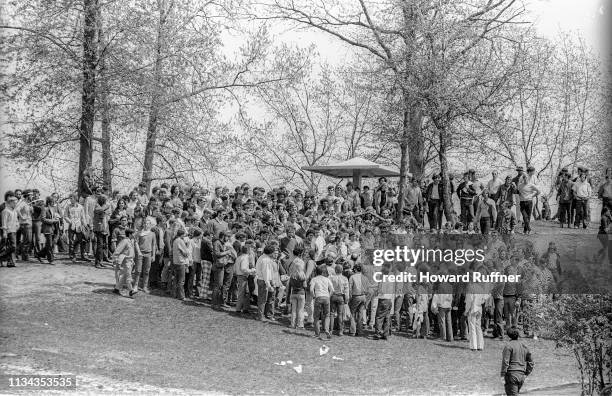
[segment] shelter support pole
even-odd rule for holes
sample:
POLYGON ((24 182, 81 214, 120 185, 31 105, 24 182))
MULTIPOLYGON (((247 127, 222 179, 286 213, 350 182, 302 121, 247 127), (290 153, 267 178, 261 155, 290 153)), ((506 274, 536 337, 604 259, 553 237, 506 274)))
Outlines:
POLYGON ((353 184, 354 188, 361 188, 361 182, 362 178, 361 171, 355 170, 353 173, 353 184))

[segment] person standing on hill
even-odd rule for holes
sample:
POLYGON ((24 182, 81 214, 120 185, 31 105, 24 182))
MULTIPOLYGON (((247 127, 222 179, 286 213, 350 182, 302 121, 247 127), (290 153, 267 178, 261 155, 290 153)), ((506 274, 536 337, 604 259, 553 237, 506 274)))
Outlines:
POLYGON ((531 231, 530 223, 533 210, 533 200, 541 193, 537 185, 538 181, 535 173, 535 169, 532 165, 527 168, 527 174, 520 177, 517 184, 520 200, 520 208, 523 220, 523 228, 525 234, 529 234, 531 231))

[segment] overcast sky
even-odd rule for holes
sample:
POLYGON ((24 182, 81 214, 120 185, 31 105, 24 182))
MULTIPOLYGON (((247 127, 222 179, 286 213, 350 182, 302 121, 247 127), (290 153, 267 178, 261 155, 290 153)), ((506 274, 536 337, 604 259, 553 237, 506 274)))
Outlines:
MULTIPOLYGON (((528 11, 532 13, 538 30, 543 36, 553 38, 560 32, 573 32, 584 37, 585 41, 605 60, 609 60, 611 55, 609 38, 612 34, 610 22, 610 11, 612 0, 525 0, 528 11)), ((326 35, 309 32, 287 32, 281 35, 283 40, 298 42, 302 44, 313 43, 317 46, 321 57, 333 63, 345 57, 343 52, 348 50, 337 42, 326 35)), ((44 186, 35 177, 26 185, 27 181, 16 176, 5 165, 4 161, 0 158, 0 194, 9 189, 13 189, 17 187, 38 187, 42 191, 49 192, 51 186, 44 186)), ((255 174, 246 173, 236 178, 235 183, 246 181, 257 185, 257 178, 255 174)))

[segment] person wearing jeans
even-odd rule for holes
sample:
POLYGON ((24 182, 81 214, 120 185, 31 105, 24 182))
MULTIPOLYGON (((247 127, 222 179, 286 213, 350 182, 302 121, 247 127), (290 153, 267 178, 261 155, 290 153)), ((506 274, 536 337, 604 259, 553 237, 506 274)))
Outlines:
POLYGON ((1 214, 2 220, 0 231, 0 236, 6 236, 9 246, 9 261, 7 265, 9 267, 15 267, 16 237, 17 230, 19 229, 19 225, 18 216, 15 208, 17 204, 17 198, 13 195, 5 194, 6 205, 1 214))
POLYGON ((46 198, 46 202, 42 216, 42 233, 44 234, 45 242, 45 247, 43 251, 39 252, 38 258, 46 257, 49 263, 53 265, 55 242, 56 242, 55 235, 55 228, 59 226, 59 219, 54 216, 53 206, 55 205, 54 199, 51 195, 46 198))
POLYGON ((321 320, 323 324, 323 329, 328 339, 331 339, 330 326, 330 296, 334 294, 334 289, 332 283, 328 278, 328 273, 325 265, 321 265, 316 268, 316 275, 311 281, 310 290, 314 298, 314 323, 315 337, 322 339, 321 334, 321 320))
POLYGON ((80 251, 81 259, 85 261, 86 243, 83 233, 83 230, 87 221, 84 209, 78 202, 78 195, 75 193, 70 196, 70 205, 66 208, 64 217, 68 225, 69 257, 75 262, 76 250, 77 246, 80 247, 80 251))
POLYGON ((151 231, 152 223, 150 217, 145 219, 143 229, 138 234, 136 238, 135 248, 136 252, 136 263, 133 280, 135 289, 138 289, 141 276, 142 274, 142 288, 146 294, 149 290, 148 284, 152 258, 155 257, 157 250, 156 237, 155 233, 151 231))
MULTIPOLYGON (((342 274, 343 266, 339 264, 337 264, 334 269, 334 274, 329 277, 330 280, 334 289, 334 293, 330 297, 330 318, 336 317, 338 332, 338 336, 342 336, 344 331, 345 306, 349 299, 349 288, 348 279, 342 274)), ((332 320, 331 329, 336 327, 332 320)))
POLYGON ((289 275, 288 290, 287 290, 291 307, 291 328, 304 329, 304 312, 305 302, 306 274, 305 269, 306 265, 301 258, 304 252, 304 248, 298 245, 292 251, 294 257, 289 266, 288 271, 289 275))
POLYGON ((505 391, 507 395, 518 395, 526 377, 533 371, 534 365, 530 351, 523 343, 518 342, 519 332, 515 326, 508 330, 508 334, 510 341, 504 348, 502 355, 501 374, 501 379, 504 384, 505 391))
POLYGON ((224 231, 220 231, 218 239, 213 242, 213 252, 215 260, 214 269, 214 286, 212 302, 214 308, 218 308, 222 307, 229 308, 229 305, 225 303, 233 275, 233 269, 235 256, 235 252, 229 241, 230 235, 224 231))
POLYGON ((280 276, 278 270, 278 266, 275 261, 278 256, 278 249, 276 245, 270 244, 265 246, 262 256, 257 260, 256 267, 258 298, 257 300, 259 320, 264 321, 266 318, 271 321, 275 321, 274 314, 274 301, 277 285, 280 284, 280 276))
POLYGON ((589 198, 592 194, 592 187, 587 179, 587 175, 585 171, 581 172, 578 180, 572 185, 572 189, 576 202, 576 212, 574 224, 574 228, 579 228, 581 223, 582 223, 583 228, 587 228, 588 224, 588 202, 589 198))
POLYGON ((528 166, 526 175, 519 176, 518 184, 518 188, 520 200, 520 207, 523 223, 524 233, 527 234, 531 232, 530 222, 533 210, 533 200, 541 193, 537 185, 538 181, 535 172, 535 168, 532 166, 528 166))
MULTIPOLYGON (((189 251, 184 239, 185 231, 183 228, 179 228, 176 233, 176 235, 172 244, 172 257, 171 272, 174 277, 173 286, 171 291, 174 296, 180 300, 185 300, 185 293, 184 288, 186 267, 189 265, 189 251)), ((137 293, 137 288, 134 288, 134 293, 137 293)))
POLYGON ((102 268, 102 262, 106 253, 107 247, 107 241, 109 230, 108 220, 111 213, 110 206, 107 202, 107 198, 103 195, 99 195, 96 200, 97 203, 94 210, 93 221, 93 230, 95 234, 96 245, 95 254, 95 268, 102 268))
MULTIPOLYGON (((380 339, 387 340, 390 334, 390 326, 393 303, 395 295, 395 284, 386 280, 377 281, 377 290, 376 294, 377 300, 377 305, 375 317, 375 334, 372 339, 380 339)), ((390 272, 391 265, 386 262, 383 266, 381 271, 383 275, 388 275, 390 272)))
POLYGON ((255 268, 249 268, 249 263, 250 257, 249 253, 250 247, 246 244, 241 247, 240 253, 234 265, 234 273, 236 274, 237 282, 237 301, 235 309, 237 313, 248 313, 250 305, 250 297, 248 287, 248 276, 255 273, 255 268))
POLYGON ((18 250, 22 257, 23 261, 29 261, 29 255, 32 250, 32 206, 30 202, 31 192, 30 190, 24 190, 22 199, 16 204, 16 210, 20 226, 19 228, 17 241, 19 245, 18 250))
POLYGON ((485 189, 480 196, 476 198, 476 205, 475 224, 479 224, 480 228, 481 234, 486 235, 489 233, 492 226, 497 218, 497 211, 495 201, 490 198, 487 190, 485 189))
POLYGON ((443 283, 438 286, 438 290, 433 296, 431 304, 431 310, 433 313, 438 315, 438 321, 440 332, 440 339, 452 342, 453 340, 453 333, 451 313, 453 298, 453 294, 452 285, 448 283, 443 283))
POLYGON ((349 295, 350 322, 349 335, 354 336, 358 336, 363 334, 363 328, 366 300, 366 296, 368 288, 368 280, 362 273, 362 268, 360 264, 356 264, 353 268, 354 273, 349 280, 349 295))

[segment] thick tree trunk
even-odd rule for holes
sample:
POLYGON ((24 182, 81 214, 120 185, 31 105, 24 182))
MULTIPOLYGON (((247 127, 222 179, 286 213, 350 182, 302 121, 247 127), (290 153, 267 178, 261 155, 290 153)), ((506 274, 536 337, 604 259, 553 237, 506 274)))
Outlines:
POLYGON ((447 154, 448 140, 446 137, 446 131, 442 130, 439 130, 439 158, 441 174, 443 208, 446 216, 446 220, 451 222, 454 226, 456 220, 454 215, 452 215, 453 209, 450 181, 448 171, 448 162, 446 154, 447 154))
POLYGON ((97 46, 96 38, 97 18, 97 0, 84 0, 83 51, 83 58, 82 71, 83 75, 82 96, 79 144, 79 163, 78 186, 79 192, 82 184, 82 176, 85 170, 91 166, 92 162, 92 143, 95 115, 96 80, 97 46))
POLYGON ((150 192, 152 178, 158 131, 158 125, 161 103, 161 85, 162 63, 162 53, 164 38, 164 27, 170 8, 166 10, 165 1, 160 1, 160 16, 156 42, 155 65, 154 72, 153 85, 149 113, 149 117, 147 131, 147 136, 143 166, 142 181, 146 183, 146 189, 150 192))
POLYGON ((101 126, 102 162, 102 176, 104 185, 111 193, 112 189, 112 177, 111 173, 113 165, 112 161, 111 144, 110 121, 109 90, 109 86, 106 74, 106 68, 105 55, 107 50, 105 46, 108 45, 106 39, 103 28, 103 20, 99 7, 98 10, 98 37, 99 47, 102 51, 99 56, 100 100, 101 126))
POLYGON ((413 176, 420 180, 424 172, 425 162, 425 138, 423 132, 423 116, 419 106, 413 103, 409 110, 410 114, 410 123, 409 127, 410 129, 409 140, 410 142, 409 147, 410 151, 409 156, 409 169, 413 176))

